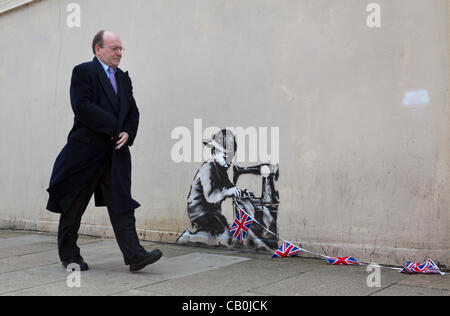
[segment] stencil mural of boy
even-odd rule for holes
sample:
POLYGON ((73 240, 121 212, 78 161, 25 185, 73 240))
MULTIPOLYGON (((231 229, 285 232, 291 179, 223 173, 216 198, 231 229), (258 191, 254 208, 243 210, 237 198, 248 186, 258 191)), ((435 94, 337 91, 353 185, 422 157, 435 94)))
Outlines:
MULTIPOLYGON (((193 228, 194 232, 187 230, 176 240, 178 244, 203 244, 208 246, 231 247, 238 246, 229 232, 229 223, 222 213, 222 203, 228 198, 234 198, 235 202, 239 202, 251 216, 260 220, 266 228, 276 231, 276 215, 278 208, 278 194, 275 190, 273 184, 275 175, 278 180, 278 166, 273 166, 266 164, 248 168, 233 167, 234 177, 233 182, 236 183, 238 177, 242 174, 250 173, 254 175, 258 174, 263 176, 263 193, 261 198, 255 198, 251 192, 237 188, 230 180, 227 172, 231 165, 237 150, 236 136, 229 130, 223 129, 212 136, 212 139, 202 143, 211 149, 211 158, 204 162, 194 177, 187 200, 187 212, 193 228), (270 210, 265 206, 269 201, 271 206, 270 210)), ((270 251, 277 247, 277 241, 264 235, 264 231, 261 227, 255 231, 249 230, 250 246, 270 251)), ((244 246, 249 246, 247 240, 244 246)))
POLYGON ((233 133, 225 128, 213 135, 212 139, 203 144, 210 148, 212 157, 205 162, 197 172, 195 176, 189 192, 187 203, 187 211, 193 227, 197 231, 193 232, 186 230, 177 240, 178 243, 205 243, 210 245, 223 246, 228 246, 231 241, 230 234, 228 232, 229 224, 222 212, 222 202, 227 198, 234 197, 238 197, 242 195, 242 191, 232 184, 228 176, 227 171, 231 165, 233 159, 237 149, 236 139, 233 133))

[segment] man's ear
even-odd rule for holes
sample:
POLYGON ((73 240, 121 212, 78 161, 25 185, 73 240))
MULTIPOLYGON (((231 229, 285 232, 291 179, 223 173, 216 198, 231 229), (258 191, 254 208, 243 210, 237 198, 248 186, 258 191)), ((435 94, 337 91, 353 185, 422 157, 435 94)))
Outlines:
POLYGON ((100 49, 100 47, 97 43, 95 46, 95 55, 98 56, 100 49))

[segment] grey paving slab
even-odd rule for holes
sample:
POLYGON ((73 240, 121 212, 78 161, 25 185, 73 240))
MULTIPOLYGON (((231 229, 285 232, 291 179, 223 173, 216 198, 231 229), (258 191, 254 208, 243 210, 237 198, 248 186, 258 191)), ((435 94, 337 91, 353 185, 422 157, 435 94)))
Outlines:
POLYGON ((293 277, 301 273, 312 270, 318 263, 315 261, 306 259, 300 260, 263 260, 254 259, 238 263, 218 270, 210 271, 194 274, 184 278, 179 278, 175 280, 171 280, 139 289, 145 291, 160 293, 167 295, 184 295, 188 289, 189 293, 196 296, 213 295, 219 296, 240 295, 240 294, 271 283, 293 277))
MULTIPOLYGON (((0 259, 2 259, 17 256, 21 256, 44 252, 57 249, 57 239, 56 235, 22 232, 12 231, 14 232, 6 231, 0 231, 0 259)), ((80 236, 78 243, 80 245, 84 245, 98 242, 102 239, 86 236, 80 236)))
POLYGON ((143 291, 139 290, 133 290, 135 289, 131 290, 130 290, 118 293, 113 295, 114 296, 163 296, 165 295, 148 292, 143 291))
POLYGON ((40 286, 27 287, 21 290, 11 291, 6 295, 12 295, 29 296, 34 295, 57 296, 75 296, 104 295, 111 295, 120 292, 124 292, 149 284, 165 280, 168 276, 151 270, 158 265, 156 264, 139 273, 131 273, 116 254, 108 257, 104 257, 96 263, 90 263, 90 270, 81 272, 80 279, 80 287, 69 287, 67 284, 67 279, 70 275, 72 271, 67 271, 60 263, 53 265, 44 266, 32 269, 34 274, 43 275, 53 275, 61 282, 54 282, 40 286))
MULTIPOLYGON (((34 242, 41 242, 43 241, 56 244, 57 242, 57 234, 55 233, 30 232, 26 231, 18 231, 0 230, 0 249, 4 247, 9 247, 15 245, 22 244, 26 244, 34 242)), ((83 244, 102 241, 103 238, 94 236, 80 235, 77 243, 83 244)))
MULTIPOLYGON (((68 287, 67 280, 71 273, 59 268, 63 279, 59 282, 55 282, 39 286, 32 287, 18 291, 6 293, 7 295, 24 296, 44 295, 45 296, 94 296, 98 295, 103 296, 126 291, 154 282, 161 280, 161 277, 150 273, 142 274, 122 273, 104 270, 103 271, 93 270, 82 272, 80 278, 80 287, 68 287)), ((57 269, 60 267, 52 267, 57 269)))
POLYGON ((36 235, 39 233, 35 232, 31 232, 17 231, 2 230, 1 232, 0 230, 0 239, 4 239, 16 237, 21 237, 27 235, 36 235))
POLYGON ((42 286, 46 286, 53 283, 66 279, 66 275, 61 275, 57 273, 42 273, 34 269, 26 269, 23 270, 5 273, 0 274, 0 295, 6 294, 10 292, 42 286))
POLYGON ((0 273, 4 273, 22 270, 25 269, 29 269, 41 266, 49 265, 59 263, 59 259, 56 250, 52 250, 50 251, 40 252, 29 254, 22 255, 18 256, 12 256, 0 259, 0 273))
MULTIPOLYGON (((182 255, 187 254, 194 252, 198 252, 199 248, 192 247, 181 245, 183 246, 171 244, 158 244, 150 242, 143 242, 142 245, 146 250, 150 251, 156 248, 160 249, 163 253, 165 258, 169 258, 182 255)), ((219 253, 211 249, 211 253, 228 254, 226 253, 222 253, 219 249, 219 253)), ((235 253, 230 255, 240 255, 235 253)))
MULTIPOLYGON (((254 293, 271 295, 294 296, 326 296, 330 295, 349 296, 356 296, 369 295, 381 289, 367 286, 367 279, 371 273, 366 271, 365 267, 337 266, 324 266, 297 276, 285 279, 267 286, 264 286, 253 290, 254 293)), ((388 286, 400 280, 405 277, 395 271, 391 271, 385 270, 381 276, 381 288, 388 286)))
POLYGON ((239 296, 249 296, 247 297, 256 296, 273 296, 271 295, 265 294, 255 293, 250 291, 246 291, 248 292, 239 293, 239 296))
POLYGON ((26 236, 22 236, 7 238, 2 239, 0 243, 0 251, 4 249, 22 246, 38 243, 42 242, 46 242, 50 243, 54 242, 55 238, 51 236, 41 235, 24 235, 26 236))
MULTIPOLYGON (((21 244, 16 246, 12 245, 11 246, 0 249, 0 259, 17 256, 20 256, 48 251, 56 249, 56 245, 52 243, 46 242, 37 242, 33 243, 31 242, 27 244, 21 244)), ((10 239, 5 239, 8 240, 10 239)))
POLYGON ((397 295, 404 296, 450 296, 450 291, 437 289, 412 286, 406 285, 396 284, 392 286, 382 290, 373 294, 373 296, 399 296, 397 295))
MULTIPOLYGON (((165 258, 137 273, 130 273, 124 265, 120 258, 116 256, 105 257, 101 260, 95 263, 90 265, 90 270, 81 273, 80 281, 80 288, 71 288, 67 286, 66 278, 70 275, 70 271, 68 272, 59 265, 50 265, 34 269, 33 273, 44 275, 50 274, 65 281, 51 283, 44 286, 37 286, 29 285, 23 290, 17 289, 5 294, 10 295, 72 295, 76 296, 81 295, 112 295, 120 293, 126 293, 134 289, 138 289, 144 286, 164 281, 170 279, 183 277, 188 275, 219 268, 247 260, 245 258, 226 256, 222 256, 214 254, 192 253, 184 255, 170 258, 165 258)), ((155 296, 157 292, 150 294, 155 296)))
POLYGON ((177 279, 194 274, 202 273, 206 271, 219 269, 225 267, 246 261, 251 259, 246 258, 213 254, 194 252, 196 253, 191 253, 158 261, 151 270, 159 274, 170 276, 166 279, 177 279))
POLYGON ((419 287, 423 287, 433 289, 438 289, 450 291, 450 274, 442 275, 421 275, 417 274, 415 275, 411 275, 397 284, 402 285, 406 285, 419 287))

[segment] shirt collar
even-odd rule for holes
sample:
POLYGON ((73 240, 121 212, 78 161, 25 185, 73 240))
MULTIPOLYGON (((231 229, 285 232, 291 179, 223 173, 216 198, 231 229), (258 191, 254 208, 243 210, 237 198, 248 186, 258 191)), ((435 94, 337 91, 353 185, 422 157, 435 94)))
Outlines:
MULTIPOLYGON (((105 71, 108 75, 109 77, 109 72, 108 70, 110 67, 104 63, 97 57, 96 57, 97 59, 100 63, 104 69, 105 71)), ((117 70, 118 69, 114 67, 113 70, 114 68, 114 74, 117 70)))

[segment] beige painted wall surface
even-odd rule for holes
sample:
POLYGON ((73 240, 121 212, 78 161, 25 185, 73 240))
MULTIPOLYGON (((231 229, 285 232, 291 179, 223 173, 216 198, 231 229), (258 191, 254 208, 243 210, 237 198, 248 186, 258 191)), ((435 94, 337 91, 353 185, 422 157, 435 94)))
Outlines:
MULTIPOLYGON (((0 190, 0 227, 56 231, 59 217, 46 211, 47 188, 53 162, 64 144, 73 119, 68 96, 71 71, 75 65, 92 59, 90 41, 98 29, 112 29, 120 35, 126 49, 121 68, 130 72, 141 117, 139 133, 133 151, 133 195, 143 205, 137 212, 137 223, 142 239, 171 242, 191 226, 186 211, 186 200, 192 180, 201 162, 174 163, 170 152, 176 141, 170 137, 174 129, 183 125, 194 133, 194 119, 202 119, 202 127, 279 127, 279 149, 280 179, 276 184, 280 194, 278 232, 285 239, 300 243, 304 248, 329 255, 352 255, 364 261, 401 265, 407 260, 422 261, 429 258, 449 267, 450 144, 448 0, 379 0, 382 26, 370 29, 366 24, 368 1, 358 0, 246 0, 188 0, 76 1, 80 7, 81 27, 68 27, 68 0, 43 0, 0 16, 1 51, 0 78, 0 135, 1 139, 0 190)), ((90 207, 84 216, 82 232, 99 235, 111 235, 106 209, 90 207)), ((223 208, 228 221, 232 220, 231 204, 227 201, 223 208)), ((241 183, 259 190, 260 178, 241 183)))

